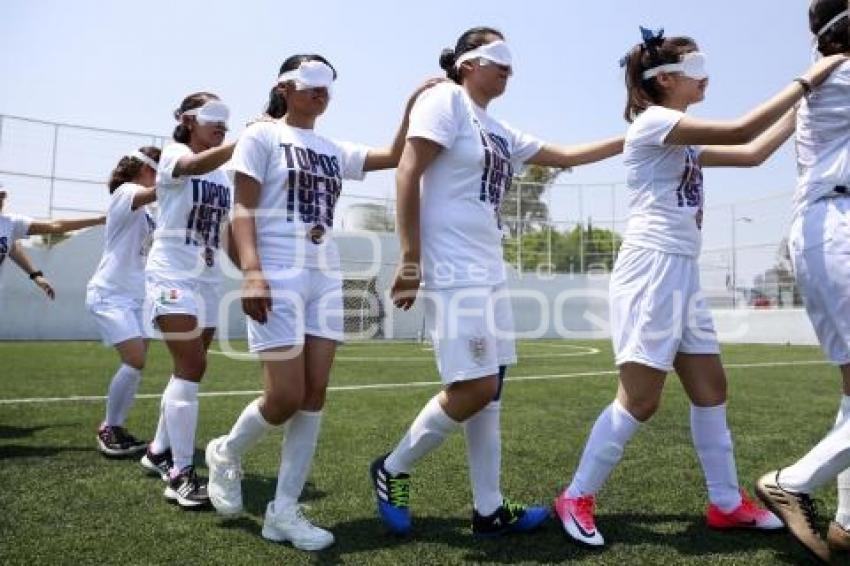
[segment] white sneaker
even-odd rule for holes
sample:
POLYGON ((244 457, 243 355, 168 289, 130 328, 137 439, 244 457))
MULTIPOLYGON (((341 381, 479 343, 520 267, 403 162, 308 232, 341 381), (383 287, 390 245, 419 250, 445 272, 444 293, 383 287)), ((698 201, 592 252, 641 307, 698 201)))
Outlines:
POLYGON ((303 514, 301 507, 297 504, 276 509, 274 500, 268 504, 262 531, 262 535, 265 539, 277 542, 291 542, 294 547, 301 550, 314 551, 324 549, 334 543, 334 536, 328 531, 312 524, 303 514))
POLYGON ((241 487, 241 481, 243 474, 240 462, 228 459, 221 454, 219 447, 227 437, 221 436, 210 441, 206 447, 205 458, 209 470, 208 493, 211 502, 218 513, 225 516, 234 516, 243 512, 243 506, 241 487))

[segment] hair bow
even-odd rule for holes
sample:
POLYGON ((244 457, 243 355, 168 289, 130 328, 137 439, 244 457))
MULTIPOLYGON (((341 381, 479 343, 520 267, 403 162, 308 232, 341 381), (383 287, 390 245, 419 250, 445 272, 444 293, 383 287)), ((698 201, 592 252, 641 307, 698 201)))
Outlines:
POLYGON ((664 29, 660 28, 654 32, 650 29, 640 26, 641 33, 643 42, 646 47, 651 48, 658 47, 663 43, 664 37, 664 29))

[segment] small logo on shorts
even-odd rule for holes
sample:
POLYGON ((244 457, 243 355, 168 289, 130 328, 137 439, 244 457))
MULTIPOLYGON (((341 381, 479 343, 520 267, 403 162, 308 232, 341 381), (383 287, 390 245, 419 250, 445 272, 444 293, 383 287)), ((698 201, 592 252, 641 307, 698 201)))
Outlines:
POLYGON ((308 231, 308 237, 312 243, 318 245, 322 243, 324 239, 325 232, 326 230, 322 224, 316 224, 308 231))
POLYGON ((166 290, 162 290, 159 302, 163 304, 172 304, 178 302, 180 298, 180 291, 177 289, 168 289, 166 290))
POLYGON ((472 356, 476 363, 482 363, 486 354, 486 341, 484 337, 476 337, 470 339, 469 342, 470 352, 472 356))

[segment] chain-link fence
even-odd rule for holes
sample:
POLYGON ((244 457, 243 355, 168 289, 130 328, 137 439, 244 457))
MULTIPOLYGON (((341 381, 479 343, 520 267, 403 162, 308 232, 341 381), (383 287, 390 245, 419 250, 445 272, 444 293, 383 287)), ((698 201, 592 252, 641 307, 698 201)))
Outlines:
MULTIPOLYGON (((107 176, 122 155, 142 145, 162 146, 169 139, 160 135, 77 126, 0 114, 0 178, 10 190, 8 210, 40 217, 69 216, 105 211, 109 196, 104 184, 107 176)), ((557 181, 546 186, 517 180, 503 202, 504 255, 508 264, 520 274, 605 274, 612 269, 626 224, 627 197, 623 183, 591 184, 565 183, 557 181)), ((712 304, 719 307, 776 307, 799 306, 801 300, 793 282, 784 239, 790 223, 790 191, 755 200, 706 207, 705 211, 703 252, 700 261, 703 286, 712 304)), ((349 182, 338 203, 335 221, 337 230, 387 232, 394 231, 395 206, 394 199, 376 196, 390 194, 391 178, 385 177, 380 186, 349 182)), ((371 285, 367 280, 347 283, 351 288, 371 285)), ((362 308, 362 299, 351 299, 353 309, 362 308)))

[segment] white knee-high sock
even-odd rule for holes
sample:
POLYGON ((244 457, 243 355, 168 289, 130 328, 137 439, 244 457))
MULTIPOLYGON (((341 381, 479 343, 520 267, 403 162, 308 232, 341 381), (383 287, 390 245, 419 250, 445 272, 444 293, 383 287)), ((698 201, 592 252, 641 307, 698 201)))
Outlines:
POLYGON ((615 399, 598 417, 590 433, 578 467, 567 490, 568 497, 577 497, 596 494, 605 482, 623 455, 625 446, 639 428, 640 422, 636 419, 615 399))
POLYGON ((475 415, 463 423, 468 457, 470 478, 472 485, 474 507, 482 516, 489 516, 501 506, 503 499, 500 487, 501 441, 500 421, 501 403, 497 401, 492 401, 475 415))
POLYGON ((691 405, 690 414, 691 436, 703 470, 710 502, 726 513, 733 511, 741 504, 741 498, 734 456, 733 443, 726 419, 726 403, 711 407, 702 407, 691 405))
MULTIPOLYGON (((791 466, 781 470, 778 478, 780 486, 791 491, 809 494, 839 475, 850 467, 850 418, 846 418, 835 426, 821 441, 804 456, 791 466)), ((842 400, 842 413, 846 405, 850 409, 850 400, 845 396, 842 400)))
POLYGON ((316 449, 322 417, 322 411, 302 411, 295 413, 286 423, 280 466, 275 497, 275 509, 279 509, 296 504, 302 492, 308 476, 316 449))
POLYGON ((129 411, 133 404, 141 377, 141 371, 129 365, 121 364, 111 380, 107 395, 105 425, 110 426, 123 426, 129 411))
MULTIPOLYGON (((837 486, 838 502, 835 520, 844 528, 850 530, 850 469, 846 469, 837 476, 837 486)), ((839 427, 850 418, 850 396, 843 395, 836 420, 835 427, 839 427)))
POLYGON ((198 406, 197 395, 199 384, 174 375, 163 393, 165 404, 164 416, 168 435, 171 442, 172 455, 174 464, 173 473, 193 464, 195 434, 197 425, 198 413, 198 406))
POLYGON ((266 432, 280 427, 268 423, 262 415, 259 408, 261 399, 254 399, 242 412, 223 442, 219 446, 219 450, 224 457, 235 460, 241 459, 244 453, 258 442, 266 432))
POLYGON ((439 404, 438 396, 434 396, 420 412, 398 445, 386 459, 384 465, 389 474, 409 473, 415 463, 440 445, 446 437, 458 428, 460 424, 449 417, 439 404))
POLYGON ((168 436, 167 428, 165 418, 165 396, 163 391, 163 396, 161 397, 160 410, 156 431, 154 437, 149 446, 149 451, 155 454, 162 454, 171 447, 170 440, 168 436))

